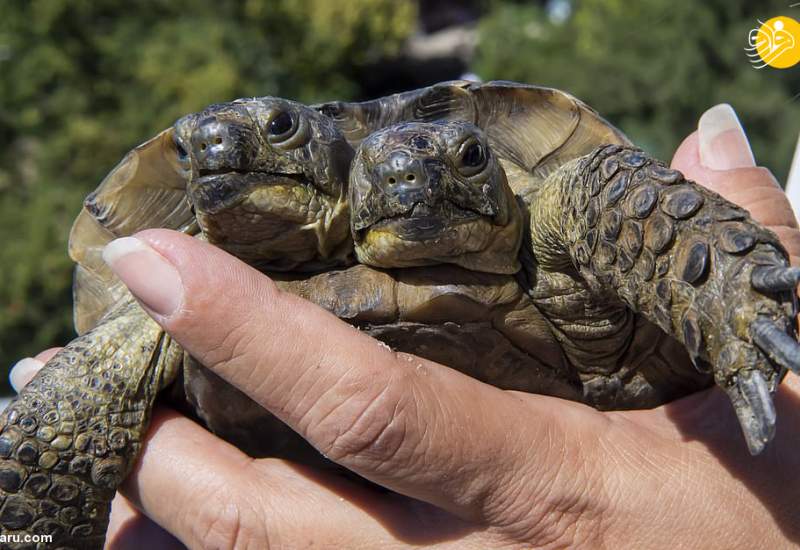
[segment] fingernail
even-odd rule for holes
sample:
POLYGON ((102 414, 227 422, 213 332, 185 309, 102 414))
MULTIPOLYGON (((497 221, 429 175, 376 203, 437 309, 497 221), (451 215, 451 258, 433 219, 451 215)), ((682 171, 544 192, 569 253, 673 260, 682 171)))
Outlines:
POLYGON ((182 301, 183 287, 178 271, 164 257, 142 241, 134 237, 123 237, 110 242, 103 250, 103 259, 134 295, 148 308, 157 314, 167 317, 177 310, 182 301))
POLYGON ((9 373, 9 381, 13 389, 18 393, 23 387, 27 385, 36 374, 44 365, 44 363, 34 358, 24 358, 14 365, 9 373))
POLYGON ((728 104, 719 104, 709 109, 701 116, 698 126, 700 159, 703 166, 711 169, 722 170, 755 166, 755 160, 750 145, 743 128, 733 108, 728 104))

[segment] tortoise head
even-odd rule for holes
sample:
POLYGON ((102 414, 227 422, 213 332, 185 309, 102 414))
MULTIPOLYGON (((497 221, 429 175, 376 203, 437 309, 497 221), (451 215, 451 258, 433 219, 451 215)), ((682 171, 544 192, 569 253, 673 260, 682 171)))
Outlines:
POLYGON ((174 125, 175 143, 179 162, 189 176, 188 195, 196 214, 198 223, 208 241, 261 268, 278 270, 317 269, 341 263, 350 255, 351 246, 347 222, 349 218, 346 193, 347 181, 353 151, 329 119, 302 104, 278 98, 264 97, 243 99, 211 106, 202 111, 182 117, 174 125))
POLYGON ((439 122, 435 123, 407 123, 386 128, 370 135, 359 147, 350 174, 351 228, 359 261, 376 267, 404 267, 450 263, 473 270, 509 274, 519 270, 518 254, 522 236, 522 215, 501 166, 489 149, 486 138, 480 129, 466 122, 439 122))

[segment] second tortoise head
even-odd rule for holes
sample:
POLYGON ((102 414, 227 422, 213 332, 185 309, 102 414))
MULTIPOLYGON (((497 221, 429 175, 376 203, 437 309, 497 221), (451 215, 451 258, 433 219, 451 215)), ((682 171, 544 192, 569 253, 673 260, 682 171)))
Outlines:
POLYGON ((360 144, 351 168, 350 181, 351 228, 359 261, 379 267, 404 267, 450 263, 474 270, 501 273, 514 273, 520 268, 517 257, 522 236, 522 215, 500 164, 492 153, 481 130, 468 122, 437 122, 433 123, 406 123, 386 128, 372 134, 360 144))

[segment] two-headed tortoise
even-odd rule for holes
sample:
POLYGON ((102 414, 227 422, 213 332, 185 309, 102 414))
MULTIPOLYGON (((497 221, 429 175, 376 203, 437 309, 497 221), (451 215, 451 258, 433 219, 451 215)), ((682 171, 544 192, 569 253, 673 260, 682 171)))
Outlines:
POLYGON ((586 402, 601 409, 651 407, 718 383, 732 399, 752 453, 759 452, 774 434, 775 415, 771 394, 787 369, 800 365, 792 324, 797 277, 776 237, 750 219, 747 212, 702 189, 630 145, 626 138, 581 102, 562 92, 518 84, 450 82, 365 103, 332 103, 311 108, 276 98, 256 98, 215 105, 187 117, 130 153, 87 199, 71 233, 70 254, 76 262, 75 317, 79 336, 48 363, 0 418, 0 523, 3 533, 52 533, 60 546, 101 547, 112 496, 136 458, 156 395, 163 390, 212 429, 253 455, 283 454, 313 461, 303 442, 239 392, 198 366, 153 322, 102 262, 101 250, 110 240, 152 227, 175 228, 211 242, 275 277, 283 288, 318 303, 396 349, 425 356, 504 388, 537 392, 586 402))

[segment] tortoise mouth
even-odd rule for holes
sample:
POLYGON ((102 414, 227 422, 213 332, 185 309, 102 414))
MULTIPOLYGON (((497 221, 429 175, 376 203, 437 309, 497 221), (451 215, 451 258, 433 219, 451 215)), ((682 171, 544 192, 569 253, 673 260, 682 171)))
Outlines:
POLYGON ((374 223, 365 227, 360 231, 361 235, 372 230, 391 233, 404 240, 413 241, 421 241, 434 239, 441 236, 449 229, 463 224, 473 222, 481 218, 490 219, 481 213, 462 207, 452 202, 445 200, 433 206, 422 203, 416 203, 408 210, 404 212, 385 216, 379 219, 374 223))
POLYGON ((215 214, 235 206, 243 201, 257 188, 275 186, 295 186, 312 187, 316 193, 323 193, 323 191, 314 186, 304 175, 300 174, 273 172, 226 170, 200 170, 200 177, 192 180, 187 188, 192 203, 195 208, 209 214, 215 214))
POLYGON ((198 180, 206 179, 212 176, 222 176, 236 174, 242 175, 257 174, 265 176, 301 177, 302 174, 297 173, 263 170, 256 170, 240 169, 229 167, 216 169, 204 168, 198 169, 198 180))

